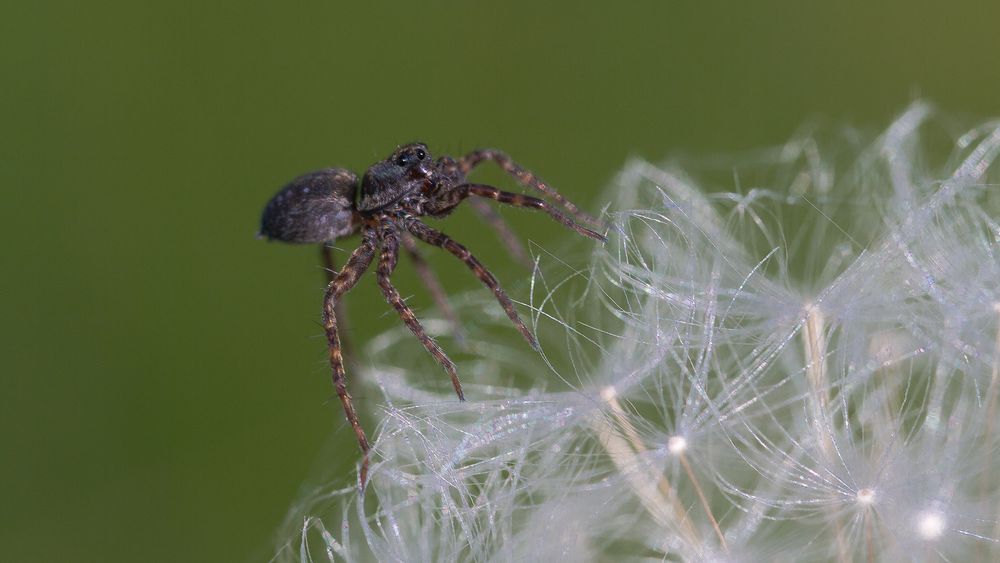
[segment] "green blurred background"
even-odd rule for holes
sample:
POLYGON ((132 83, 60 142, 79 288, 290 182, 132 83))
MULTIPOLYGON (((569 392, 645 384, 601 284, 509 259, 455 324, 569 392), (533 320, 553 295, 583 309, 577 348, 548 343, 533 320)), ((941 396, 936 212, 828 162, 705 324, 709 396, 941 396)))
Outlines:
MULTIPOLYGON (((254 240, 260 207, 285 180, 330 164, 362 169, 403 142, 422 138, 437 152, 458 153, 481 145, 503 148, 590 210, 602 207, 601 193, 629 155, 707 154, 780 143, 811 117, 879 129, 918 96, 948 111, 975 116, 1000 115, 1000 4, 915 2, 867 3, 564 3, 398 3, 98 2, 11 3, 0 20, 2 199, 3 250, 0 424, 4 456, 0 479, 0 559, 7 561, 262 561, 272 554, 273 532, 317 465, 349 482, 358 451, 331 389, 318 317, 323 283, 314 250, 254 240)), ((524 276, 493 237, 480 234, 474 217, 463 209, 445 228, 475 250, 503 281, 524 276)), ((354 339, 362 340, 397 324, 368 276, 350 298, 354 339)), ((550 245, 573 237, 549 220, 513 210, 503 213, 528 239, 550 245)), ((432 256, 450 291, 474 289, 478 282, 450 260, 432 256)), ((404 261, 399 283, 419 311, 432 307, 404 261)), ((360 392, 363 411, 379 398, 360 392)))

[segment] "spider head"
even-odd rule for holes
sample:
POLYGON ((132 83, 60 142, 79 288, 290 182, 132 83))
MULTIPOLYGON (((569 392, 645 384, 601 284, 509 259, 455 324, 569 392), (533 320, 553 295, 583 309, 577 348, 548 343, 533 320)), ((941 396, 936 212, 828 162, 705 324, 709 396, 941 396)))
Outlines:
POLYGON ((369 167, 362 180, 361 197, 357 207, 361 211, 375 210, 390 204, 410 193, 432 184, 435 171, 434 161, 426 146, 422 143, 412 143, 398 147, 388 158, 369 167))

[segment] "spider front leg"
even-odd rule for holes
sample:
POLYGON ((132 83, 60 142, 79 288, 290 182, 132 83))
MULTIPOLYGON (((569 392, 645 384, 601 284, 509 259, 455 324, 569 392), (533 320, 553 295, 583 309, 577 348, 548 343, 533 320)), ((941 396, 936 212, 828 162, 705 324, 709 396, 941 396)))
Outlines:
MULTIPOLYGON (((527 270, 532 270, 534 266, 525 248, 518 238, 498 212, 487 203, 479 200, 472 200, 470 203, 475 212, 495 231, 506 248, 509 255, 527 270)), ((438 166, 441 173, 452 178, 464 178, 465 174, 462 170, 468 171, 465 165, 461 164, 451 157, 445 156, 438 159, 438 166)))
POLYGON ((336 313, 336 308, 341 296, 351 289, 370 265, 374 257, 377 241, 377 232, 369 227, 363 233, 362 243, 352 254, 343 268, 328 285, 324 298, 323 311, 323 323, 328 342, 329 358, 332 371, 333 382, 347 418, 355 433, 363 456, 360 477, 361 487, 365 485, 368 471, 370 446, 364 431, 361 426, 351 398, 346 387, 345 371, 336 313))
POLYGON ((593 230, 578 224, 547 202, 539 198, 503 191, 491 186, 478 184, 462 184, 440 198, 442 207, 447 208, 455 206, 470 195, 492 199, 499 203, 519 207, 538 209, 545 212, 558 222, 584 236, 603 242, 607 242, 606 236, 593 230))
POLYGON ((507 173, 524 185, 531 187, 548 196, 579 220, 598 228, 602 228, 606 226, 595 218, 584 212, 535 175, 512 160, 510 156, 501 151, 493 149, 479 149, 471 152, 459 159, 459 167, 463 174, 467 175, 474 167, 485 161, 493 161, 507 173))
POLYGON ((386 300, 397 312, 404 323, 419 340, 424 347, 442 366, 449 375, 454 389, 459 399, 464 401, 464 396, 455 365, 440 347, 429 337, 409 306, 403 300, 398 291, 391 282, 390 278, 397 264, 398 259, 399 243, 398 237, 393 226, 389 225, 384 225, 381 230, 380 237, 382 250, 377 269, 377 282, 386 300))
POLYGON ((449 252, 465 263, 469 269, 473 271, 483 284, 492 290, 497 300, 511 321, 534 349, 538 349, 538 343, 534 336, 521 320, 512 302, 503 290, 494 276, 465 247, 438 230, 434 229, 412 217, 407 217, 404 224, 409 232, 419 239, 429 244, 440 247, 449 252))

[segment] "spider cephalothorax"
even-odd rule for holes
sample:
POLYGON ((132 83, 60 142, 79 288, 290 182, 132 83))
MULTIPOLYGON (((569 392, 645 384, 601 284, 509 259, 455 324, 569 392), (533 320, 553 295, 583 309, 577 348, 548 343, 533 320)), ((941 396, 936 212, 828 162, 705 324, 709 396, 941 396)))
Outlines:
MULTIPOLYGON (((344 169, 325 169, 298 177, 277 193, 266 205, 261 220, 260 236, 273 240, 300 243, 326 243, 361 232, 361 243, 336 275, 332 275, 324 297, 323 317, 334 384, 364 455, 360 477, 362 487, 366 479, 369 445, 346 389, 345 372, 336 308, 341 296, 352 288, 378 255, 376 278, 383 295, 406 325, 449 374, 456 393, 461 401, 465 399, 453 362, 427 333, 390 281, 402 245, 417 264, 418 272, 446 314, 450 317, 443 291, 421 258, 414 239, 444 249, 464 262, 493 293, 513 323, 532 347, 538 347, 534 336, 519 318, 513 304, 493 276, 465 247, 421 221, 420 217, 444 217, 468 197, 491 199, 503 204, 539 209, 577 233, 604 242, 606 236, 577 222, 600 228, 599 222, 583 212, 542 181, 512 161, 505 153, 493 150, 476 150, 457 160, 447 156, 434 160, 424 143, 411 143, 397 148, 389 157, 370 166, 359 184, 356 174, 344 169), (483 161, 494 161, 517 180, 551 199, 556 205, 545 200, 465 181, 470 170, 483 161)), ((498 228, 515 257, 524 255, 510 232, 490 208, 478 203, 476 208, 492 226, 498 228)))

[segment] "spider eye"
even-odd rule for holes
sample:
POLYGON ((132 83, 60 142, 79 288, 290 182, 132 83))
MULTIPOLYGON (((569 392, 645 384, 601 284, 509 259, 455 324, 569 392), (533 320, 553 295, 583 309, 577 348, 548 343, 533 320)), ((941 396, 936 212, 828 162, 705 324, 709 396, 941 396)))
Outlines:
POLYGON ((419 149, 411 149, 404 152, 397 157, 396 162, 399 166, 406 167, 423 160, 427 157, 426 151, 418 148, 419 149))

